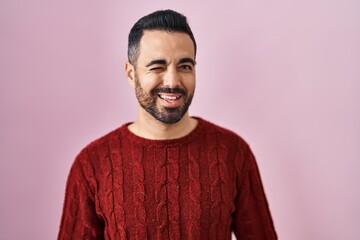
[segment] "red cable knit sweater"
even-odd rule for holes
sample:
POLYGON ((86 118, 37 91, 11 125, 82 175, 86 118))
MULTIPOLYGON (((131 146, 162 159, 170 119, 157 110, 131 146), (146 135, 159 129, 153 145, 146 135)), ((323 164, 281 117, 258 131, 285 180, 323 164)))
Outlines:
POLYGON ((235 134, 199 118, 197 128, 184 138, 169 140, 150 140, 138 137, 131 133, 125 125, 88 145, 77 157, 73 164, 68 178, 62 219, 58 239, 187 239, 213 239, 226 240, 231 239, 231 230, 240 239, 276 239, 276 235, 254 157, 247 144, 235 134))

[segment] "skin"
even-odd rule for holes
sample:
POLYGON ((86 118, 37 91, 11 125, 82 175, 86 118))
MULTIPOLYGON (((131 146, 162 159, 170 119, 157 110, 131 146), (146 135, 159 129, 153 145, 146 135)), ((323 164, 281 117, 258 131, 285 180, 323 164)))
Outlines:
POLYGON ((177 122, 172 124, 168 124, 158 120, 155 118, 141 106, 140 102, 145 103, 144 99, 152 97, 156 104, 156 110, 161 113, 166 113, 166 109, 177 108, 184 107, 186 99, 194 94, 196 80, 195 67, 195 54, 193 42, 187 34, 174 32, 170 33, 165 31, 154 30, 150 31, 145 31, 140 42, 140 52, 135 66, 126 61, 125 69, 128 82, 138 93, 141 86, 142 95, 136 94, 139 102, 137 118, 133 123, 128 126, 129 130, 140 137, 157 140, 174 139, 185 136, 191 132, 197 125, 197 120, 190 117, 187 110, 184 116, 177 122), (163 93, 151 95, 152 90, 165 87, 173 89, 178 88, 185 90, 188 96, 178 93, 163 93))

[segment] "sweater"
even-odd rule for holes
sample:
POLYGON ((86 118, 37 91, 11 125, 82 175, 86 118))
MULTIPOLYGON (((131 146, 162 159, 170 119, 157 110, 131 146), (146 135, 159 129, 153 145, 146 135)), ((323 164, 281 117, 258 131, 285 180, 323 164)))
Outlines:
POLYGON ((78 155, 72 165, 67 182, 63 210, 58 239, 132 239, 165 239, 207 239, 230 240, 233 231, 238 239, 277 239, 273 223, 255 159, 247 143, 234 133, 198 117, 198 125, 189 135, 178 139, 164 140, 150 140, 139 137, 130 132, 126 124, 89 144, 78 155))

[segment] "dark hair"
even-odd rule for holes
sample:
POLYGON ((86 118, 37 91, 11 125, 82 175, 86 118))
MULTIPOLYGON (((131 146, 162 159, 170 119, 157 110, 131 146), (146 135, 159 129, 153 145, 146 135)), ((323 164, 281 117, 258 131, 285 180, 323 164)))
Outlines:
POLYGON ((161 10, 152 13, 143 17, 136 22, 132 28, 129 34, 128 41, 128 59, 132 64, 136 64, 137 59, 139 55, 139 49, 140 41, 142 37, 145 30, 159 30, 171 32, 180 32, 188 34, 193 42, 196 56, 196 51, 197 47, 196 42, 190 27, 185 16, 179 13, 172 10, 161 10))

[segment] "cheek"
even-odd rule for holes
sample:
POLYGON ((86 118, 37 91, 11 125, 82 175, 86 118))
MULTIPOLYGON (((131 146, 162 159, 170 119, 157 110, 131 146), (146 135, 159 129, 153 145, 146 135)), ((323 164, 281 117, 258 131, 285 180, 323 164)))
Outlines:
POLYGON ((162 84, 158 77, 152 76, 148 76, 143 78, 142 79, 140 82, 143 89, 147 91, 150 91, 162 84))
POLYGON ((196 84, 196 83, 195 79, 190 79, 184 83, 184 87, 190 92, 194 92, 196 84))

